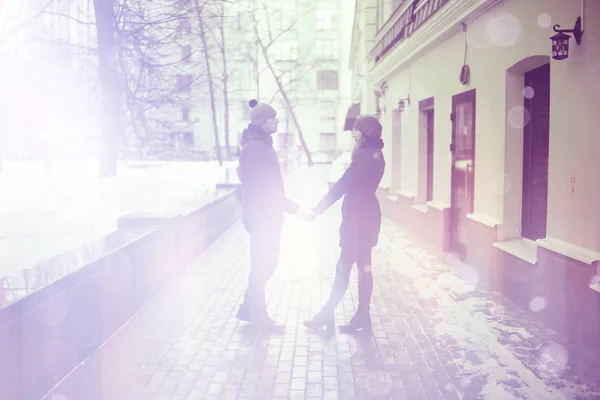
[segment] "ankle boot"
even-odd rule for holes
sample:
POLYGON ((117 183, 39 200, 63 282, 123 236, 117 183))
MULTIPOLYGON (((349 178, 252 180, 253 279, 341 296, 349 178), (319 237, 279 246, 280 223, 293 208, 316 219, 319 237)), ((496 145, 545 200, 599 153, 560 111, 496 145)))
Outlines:
POLYGON ((323 309, 310 320, 303 321, 304 326, 310 329, 320 329, 323 327, 329 329, 334 327, 334 313, 335 312, 323 309))
POLYGON ((369 310, 361 310, 359 309, 356 313, 354 317, 352 318, 348 324, 340 326, 340 332, 347 333, 356 331, 361 329, 364 331, 371 331, 371 320, 369 310))

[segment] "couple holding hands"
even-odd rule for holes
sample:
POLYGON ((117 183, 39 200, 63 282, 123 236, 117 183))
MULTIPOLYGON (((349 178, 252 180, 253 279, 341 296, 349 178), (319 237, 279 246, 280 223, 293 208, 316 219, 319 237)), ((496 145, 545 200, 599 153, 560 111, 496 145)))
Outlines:
POLYGON ((347 332, 363 329, 370 329, 371 323, 369 308, 373 285, 371 266, 372 247, 377 246, 381 222, 381 212, 376 192, 384 172, 385 162, 383 155, 382 126, 374 116, 362 116, 357 118, 352 128, 356 143, 353 150, 351 163, 342 176, 313 209, 305 209, 286 197, 278 157, 273 147, 272 134, 277 131, 278 122, 276 111, 271 105, 250 100, 250 123, 243 133, 241 141, 242 148, 239 159, 239 173, 242 186, 243 208, 242 220, 245 228, 250 235, 251 267, 249 281, 244 300, 237 313, 238 319, 265 326, 272 326, 276 323, 268 316, 265 299, 265 287, 276 268, 279 260, 280 242, 284 213, 295 214, 307 220, 312 220, 335 203, 343 196, 342 215, 339 244, 341 251, 336 269, 336 274, 329 298, 321 310, 310 320, 304 321, 304 325, 311 329, 334 328, 334 310, 343 297, 348 287, 352 267, 356 263, 358 270, 359 304, 355 315, 349 323, 340 327, 340 331, 347 332))

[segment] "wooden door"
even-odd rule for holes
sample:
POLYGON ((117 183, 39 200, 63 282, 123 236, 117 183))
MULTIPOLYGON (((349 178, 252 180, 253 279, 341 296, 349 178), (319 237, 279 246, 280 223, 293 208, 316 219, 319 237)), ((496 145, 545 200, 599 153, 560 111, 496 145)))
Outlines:
POLYGON ((524 106, 526 111, 524 117, 523 182, 522 217, 521 236, 533 240, 545 237, 547 220, 548 175, 549 141, 550 80, 550 63, 525 73, 525 95, 524 106))

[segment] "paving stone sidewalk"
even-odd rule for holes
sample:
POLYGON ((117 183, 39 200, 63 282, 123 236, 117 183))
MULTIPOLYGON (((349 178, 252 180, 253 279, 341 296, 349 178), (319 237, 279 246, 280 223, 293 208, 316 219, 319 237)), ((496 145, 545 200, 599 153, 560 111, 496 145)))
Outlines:
MULTIPOLYGON (((561 399, 600 398, 600 367, 596 348, 584 353, 568 347, 557 333, 533 322, 529 314, 498 294, 480 287, 473 270, 450 257, 441 257, 397 225, 385 219, 382 228, 381 242, 374 252, 373 334, 349 335, 307 331, 301 322, 317 311, 326 299, 334 275, 340 214, 338 204, 311 224, 289 217, 283 234, 281 264, 269 287, 269 309, 272 316, 285 326, 281 332, 259 332, 234 318, 247 282, 249 263, 249 239, 239 223, 168 286, 86 362, 60 383, 48 397, 53 400, 216 399, 561 399)), ((311 205, 326 189, 322 170, 315 170, 293 173, 288 179, 289 196, 311 205)), ((337 311, 336 324, 344 323, 353 315, 357 299, 356 274, 354 270, 350 290, 337 311)))

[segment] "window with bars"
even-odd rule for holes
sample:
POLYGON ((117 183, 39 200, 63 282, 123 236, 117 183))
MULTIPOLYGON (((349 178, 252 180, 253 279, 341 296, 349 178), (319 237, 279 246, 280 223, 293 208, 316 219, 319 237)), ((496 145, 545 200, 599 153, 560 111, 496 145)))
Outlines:
POLYGON ((335 132, 322 132, 320 135, 320 151, 324 152, 328 152, 335 151, 337 143, 336 142, 336 136, 335 132))
POLYGON ((190 75, 178 75, 177 79, 176 88, 177 91, 183 92, 187 93, 191 91, 192 81, 193 83, 193 77, 190 75))
POLYGON ((297 80, 296 80, 292 71, 286 73, 281 76, 281 82, 284 89, 295 90, 297 87, 297 80))
POLYGON ((242 67, 237 69, 232 77, 235 81, 235 85, 231 85, 239 90, 249 90, 253 89, 255 85, 255 81, 256 77, 255 77, 252 69, 249 68, 242 67))
POLYGON ((320 121, 330 123, 330 121, 335 121, 337 117, 337 111, 336 102, 331 100, 323 100, 319 104, 320 121))
POLYGON ((181 61, 187 64, 188 64, 191 62, 192 50, 190 45, 185 45, 181 47, 181 61))
POLYGON ((334 70, 321 70, 317 72, 317 90, 338 90, 338 71, 334 70))
POLYGON ((316 15, 316 30, 329 30, 333 29, 333 12, 330 10, 317 10, 316 15))
POLYGON ((190 34, 191 32, 191 24, 188 18, 185 17, 180 20, 177 28, 177 32, 179 35, 186 34, 190 34))
POLYGON ((236 48, 234 52, 234 59, 237 60, 246 60, 250 58, 253 54, 253 49, 251 43, 250 43, 246 41, 242 41, 236 48))
POLYGON ((279 49, 280 51, 280 60, 297 60, 298 58, 298 43, 295 41, 288 41, 286 42, 282 42, 279 49))

